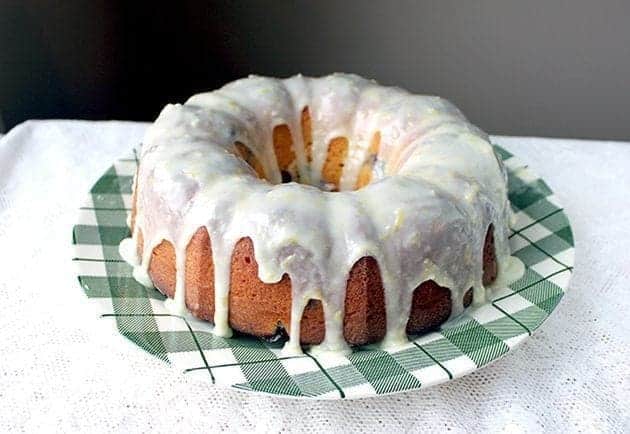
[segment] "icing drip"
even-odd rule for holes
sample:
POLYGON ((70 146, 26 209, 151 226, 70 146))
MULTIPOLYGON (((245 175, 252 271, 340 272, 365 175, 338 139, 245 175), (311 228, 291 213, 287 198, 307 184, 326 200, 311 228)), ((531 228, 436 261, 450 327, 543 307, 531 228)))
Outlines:
POLYGON ((140 265, 140 258, 138 257, 136 244, 133 238, 127 238, 122 240, 119 246, 119 253, 122 259, 131 265, 135 267, 140 265))
POLYGON ((457 108, 439 97, 413 95, 399 88, 384 87, 355 75, 335 74, 320 78, 297 76, 283 80, 254 76, 231 83, 216 91, 193 96, 184 104, 167 105, 145 135, 137 177, 133 240, 124 240, 120 247, 121 256, 134 266, 134 278, 150 286, 148 270, 153 249, 165 240, 174 246, 176 265, 175 295, 168 308, 175 312, 186 311, 186 249, 197 228, 206 227, 212 247, 215 298, 214 333, 224 337, 232 336, 229 321, 230 263, 235 244, 246 236, 252 240, 260 278, 265 283, 278 282, 286 273, 292 282, 290 337, 283 350, 287 355, 300 353, 300 320, 309 299, 321 300, 324 312, 325 340, 313 351, 339 353, 350 351, 343 334, 345 292, 350 270, 358 259, 370 255, 378 262, 384 289, 387 329, 382 346, 388 348, 406 342, 405 330, 415 287, 428 280, 451 289, 452 317, 462 313, 464 292, 473 287, 475 304, 483 302, 486 296, 482 280, 484 237, 489 226, 494 225, 494 243, 502 284, 520 270, 509 254, 507 221, 510 215, 505 170, 484 133, 469 123, 457 108), (274 153, 274 128, 285 125, 292 139, 293 173, 302 183, 282 183, 283 174, 274 153), (343 164, 336 185, 323 177, 333 140, 346 139, 343 164), (371 180, 365 187, 353 191, 367 163, 371 180), (241 157, 243 148, 249 152, 246 159, 259 162, 264 179, 241 157), (308 145, 303 127, 306 114, 310 116, 311 134, 308 145), (141 256, 135 251, 141 233, 143 241, 141 256))
POLYGON ((215 293, 214 333, 218 336, 225 337, 232 337, 232 332, 228 320, 229 311, 228 304, 229 298, 230 272, 230 260, 233 250, 234 244, 230 243, 226 245, 222 245, 213 240, 213 257, 215 277, 214 287, 215 293))

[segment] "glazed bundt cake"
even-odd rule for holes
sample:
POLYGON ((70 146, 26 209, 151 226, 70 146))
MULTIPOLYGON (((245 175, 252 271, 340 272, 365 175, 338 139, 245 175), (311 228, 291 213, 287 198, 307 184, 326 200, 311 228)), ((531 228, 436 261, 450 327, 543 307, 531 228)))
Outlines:
POLYGON ((170 308, 214 323, 214 333, 228 338, 233 330, 267 338, 286 335, 286 352, 300 352, 300 344, 317 345, 322 350, 343 351, 354 345, 382 342, 385 346, 407 342, 407 334, 421 334, 462 313, 467 305, 484 302, 486 286, 493 282, 510 258, 507 241, 509 208, 505 170, 486 136, 445 99, 412 94, 399 88, 383 86, 355 75, 337 74, 318 78, 300 76, 280 79, 253 76, 230 83, 217 91, 195 95, 184 104, 167 105, 144 137, 134 188, 131 220, 132 238, 121 243, 121 254, 135 265, 134 276, 144 284, 154 286, 170 298, 170 308))

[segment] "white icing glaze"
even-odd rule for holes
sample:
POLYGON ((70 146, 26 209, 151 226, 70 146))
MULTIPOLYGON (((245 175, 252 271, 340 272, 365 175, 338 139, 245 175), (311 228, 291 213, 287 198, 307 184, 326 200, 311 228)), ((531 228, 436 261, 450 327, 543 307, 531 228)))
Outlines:
POLYGON ((150 284, 147 271, 152 250, 165 239, 174 245, 176 260, 176 292, 170 308, 177 312, 185 312, 185 251, 197 228, 207 228, 213 251, 215 302, 215 334, 229 337, 228 306, 231 255, 237 241, 246 236, 252 240, 262 282, 278 282, 286 272, 292 280, 291 336, 285 347, 286 354, 300 353, 300 319, 309 298, 322 300, 327 331, 319 352, 348 352, 343 335, 344 299, 349 272, 357 260, 370 255, 378 261, 384 287, 387 327, 383 347, 395 346, 407 341, 405 330, 414 289, 429 278, 452 291, 452 317, 463 312, 463 293, 473 287, 475 303, 485 300, 482 272, 484 237, 490 224, 494 225, 495 246, 500 272, 511 263, 507 241, 509 209, 505 170, 484 133, 468 122, 458 109, 446 100, 431 96, 417 96, 398 88, 382 86, 354 75, 335 74, 320 78, 296 76, 284 80, 254 76, 230 83, 217 91, 195 95, 184 104, 167 105, 145 135, 136 186, 135 240, 141 230, 145 244, 140 262, 129 251, 134 244, 126 240, 121 245, 121 255, 137 265, 133 275, 144 284, 150 284), (292 137, 300 183, 280 184, 281 174, 274 156, 272 133, 277 125, 287 125, 292 137), (329 143, 335 137, 346 137, 350 143, 338 193, 318 189, 329 143), (370 184, 352 192, 362 163, 367 159, 371 138, 379 131, 381 141, 370 184), (246 144, 263 165, 268 181, 258 179, 252 168, 236 155, 235 141, 246 144), (312 164, 308 164, 301 129, 301 111, 308 106, 312 121, 312 164))
MULTIPOLYGON (((140 265, 140 259, 137 253, 137 247, 135 241, 131 238, 127 238, 122 240, 119 246, 119 253, 122 259, 131 265, 135 267, 140 265)), ((130 223, 128 220, 128 226, 130 223)))

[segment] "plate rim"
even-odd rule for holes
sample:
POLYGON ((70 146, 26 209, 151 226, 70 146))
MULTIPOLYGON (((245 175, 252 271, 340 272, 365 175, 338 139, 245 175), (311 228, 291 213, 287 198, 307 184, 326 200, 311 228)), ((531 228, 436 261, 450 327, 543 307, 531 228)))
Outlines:
MULTIPOLYGON (((421 381, 416 377, 419 386, 406 389, 387 391, 380 393, 372 387, 372 392, 348 396, 347 394, 343 396, 342 387, 338 385, 326 374, 329 379, 337 388, 319 395, 293 395, 285 393, 271 393, 267 391, 238 387, 238 383, 227 384, 212 382, 211 386, 261 395, 290 399, 300 399, 333 400, 342 399, 346 400, 355 399, 364 399, 368 398, 392 395, 402 393, 421 390, 457 379, 484 368, 501 359, 507 354, 512 352, 536 332, 554 311, 564 294, 569 290, 575 259, 575 244, 570 220, 565 210, 558 201, 550 187, 545 182, 542 178, 533 172, 529 167, 508 151, 498 145, 494 144, 494 148, 504 162, 508 171, 512 177, 526 180, 525 185, 530 187, 535 183, 540 183, 541 188, 546 188, 549 192, 539 200, 548 200, 553 196, 553 204, 557 209, 552 213, 537 219, 528 225, 525 225, 516 230, 510 229, 510 238, 518 234, 523 238, 526 237, 520 233, 539 224, 543 221, 557 214, 566 220, 566 226, 562 229, 568 229, 570 236, 569 247, 560 253, 565 254, 569 260, 563 263, 565 268, 553 274, 547 276, 538 281, 534 285, 544 282, 558 274, 568 273, 563 285, 555 285, 561 290, 558 300, 545 317, 532 329, 522 325, 524 332, 510 337, 513 341, 510 346, 506 344, 507 350, 491 358, 484 363, 470 368, 460 369, 453 371, 448 370, 436 359, 431 357, 429 353, 423 350, 433 361, 433 364, 428 366, 438 366, 448 373, 448 377, 434 378, 434 381, 421 381)), ((87 198, 82 198, 82 203, 79 208, 79 215, 74 219, 72 243, 73 261, 75 265, 75 273, 78 277, 79 285, 90 302, 89 304, 99 308, 103 307, 104 299, 111 308, 115 297, 90 297, 86 284, 82 281, 81 276, 85 277, 91 274, 82 274, 87 268, 83 257, 86 252, 81 250, 81 246, 86 246, 81 242, 77 242, 77 227, 85 223, 85 210, 89 211, 89 207, 96 214, 94 203, 94 195, 100 194, 98 188, 95 193, 95 188, 103 178, 109 176, 116 180, 122 176, 117 173, 116 164, 128 165, 136 165, 138 161, 137 156, 137 147, 132 147, 131 154, 128 152, 120 158, 114 160, 111 167, 101 174, 98 179, 87 194, 87 198), (114 175, 107 174, 114 169, 114 175)), ((181 375, 185 375, 189 380, 197 376, 187 375, 186 370, 182 371, 181 367, 178 362, 173 364, 168 352, 162 359, 166 361, 171 367, 179 370, 181 375)), ((127 338, 126 340, 142 350, 148 352, 146 348, 135 342, 118 329, 114 327, 118 333, 114 333, 127 338)), ((504 297, 498 297, 497 299, 495 295, 479 308, 491 305, 500 310, 500 307, 495 306, 495 302, 500 301, 504 297)), ((414 342, 428 336, 441 335, 442 329, 438 332, 432 332, 413 338, 414 342)), ((125 213, 129 212, 128 207, 124 206, 118 209, 112 208, 112 212, 123 212, 123 207, 125 213)), ((104 250, 105 245, 101 240, 101 244, 96 243, 91 245, 95 249, 100 248, 104 250)), ((522 288, 520 291, 505 295, 506 299, 524 290, 522 288)), ((186 322, 194 339, 195 332, 187 321, 186 322)), ((201 353, 201 357, 205 360, 201 347, 197 343, 197 350, 201 353)), ((466 312, 465 317, 475 321, 475 317, 466 312)), ((121 199, 124 204, 124 196, 121 186, 119 186, 121 199)), ((208 370, 212 377, 211 368, 207 365, 199 368, 208 370)), ((110 254, 115 245, 111 244, 107 246, 110 254)), ((207 379, 203 380, 196 378, 193 381, 208 383, 207 379)), ((111 316, 109 313, 101 314, 101 318, 111 316)), ((543 251, 546 255, 555 260, 555 256, 547 253, 543 251)), ((517 321, 508 314, 504 312, 505 317, 510 317, 513 321, 517 321)), ((153 306, 152 300, 148 296, 149 306, 153 306)), ((325 374, 325 371, 316 360, 315 362, 325 374)), ((259 360, 252 363, 262 363, 267 361, 259 360)), ((532 241, 530 245, 536 245, 536 241, 532 241)), ((372 385, 366 378, 366 384, 372 385)), ((96 227, 101 227, 97 220, 96 227)), ((105 252, 103 252, 103 260, 105 260, 105 252)), ((129 177, 128 171, 124 176, 129 177)), ((514 204, 510 201, 513 209, 514 204)), ((519 212, 524 211, 521 208, 519 212)), ((385 352, 391 355, 393 353, 385 352)), ((412 375, 410 371, 406 371, 412 375)))

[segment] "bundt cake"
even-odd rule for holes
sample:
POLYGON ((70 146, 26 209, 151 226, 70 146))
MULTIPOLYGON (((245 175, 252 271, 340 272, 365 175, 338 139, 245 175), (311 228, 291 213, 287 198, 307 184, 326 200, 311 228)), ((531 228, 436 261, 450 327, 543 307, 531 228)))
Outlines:
POLYGON ((252 76, 231 83, 216 91, 194 95, 184 104, 167 105, 144 137, 135 181, 130 222, 132 237, 121 242, 121 255, 134 265, 134 278, 172 298, 169 309, 213 322, 215 334, 228 338, 233 330, 265 338, 286 336, 285 352, 301 352, 300 344, 316 345, 319 350, 347 351, 349 346, 380 342, 385 346, 407 342, 407 334, 423 333, 462 313, 469 304, 484 302, 485 289, 511 260, 507 241, 509 209, 505 169, 485 134, 470 123, 455 106, 440 97, 414 95, 400 88, 383 86, 355 75, 335 74, 319 78, 296 76, 286 79, 252 76))

